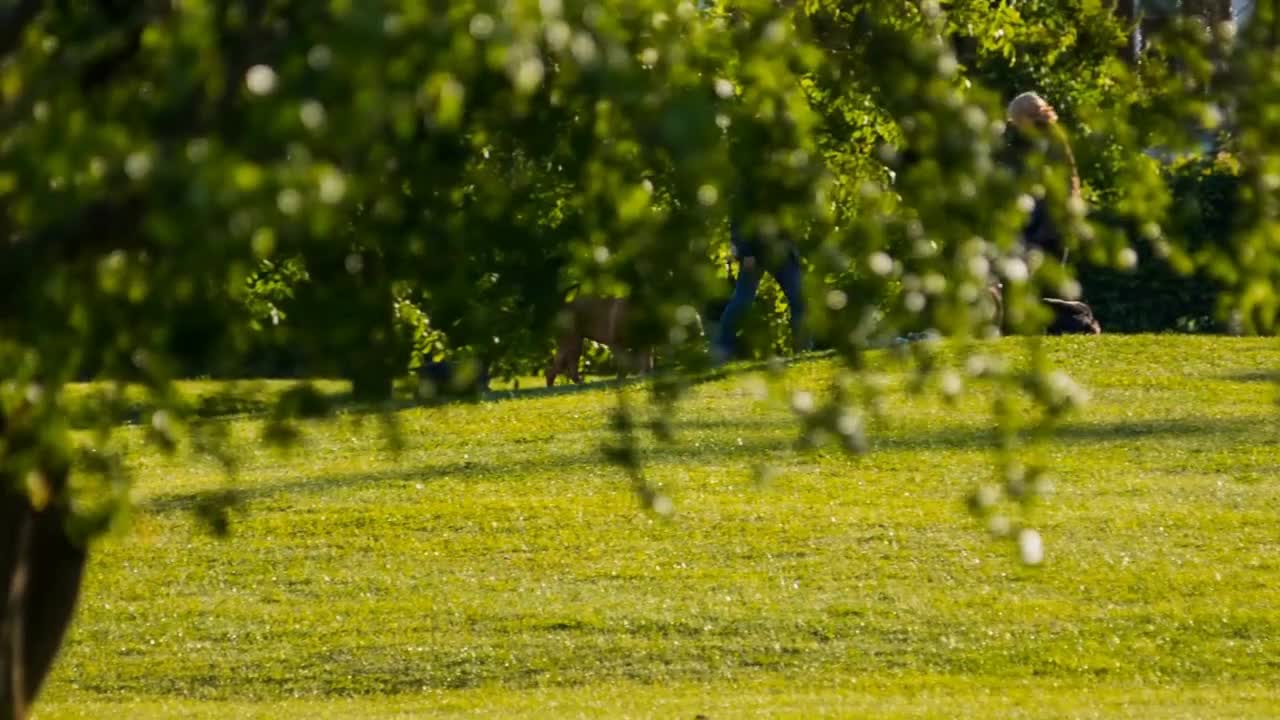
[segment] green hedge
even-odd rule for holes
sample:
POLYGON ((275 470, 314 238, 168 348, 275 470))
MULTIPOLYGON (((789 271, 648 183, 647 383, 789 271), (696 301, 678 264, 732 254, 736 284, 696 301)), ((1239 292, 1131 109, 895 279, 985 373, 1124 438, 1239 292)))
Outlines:
MULTIPOLYGON (((1226 328, 1216 313, 1217 286, 1202 271, 1184 275, 1173 268, 1135 228, 1131 228, 1139 261, 1136 269, 1125 271, 1087 266, 1078 269, 1085 296, 1106 332, 1217 332, 1226 328)), ((1239 184, 1238 170, 1227 155, 1196 157, 1170 165, 1165 172, 1174 199, 1168 231, 1187 238, 1191 252, 1222 240, 1229 236, 1239 184)))

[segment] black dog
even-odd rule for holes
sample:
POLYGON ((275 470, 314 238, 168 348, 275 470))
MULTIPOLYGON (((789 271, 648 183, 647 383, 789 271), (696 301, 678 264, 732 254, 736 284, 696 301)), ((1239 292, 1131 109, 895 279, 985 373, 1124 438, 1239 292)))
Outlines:
POLYGON ((1065 300, 1054 298, 1044 298, 1043 301, 1054 314, 1054 319, 1045 330, 1048 335, 1074 334, 1101 334, 1101 327, 1088 305, 1082 302, 1065 300))
POLYGON ((487 365, 481 362, 471 361, 427 360, 419 367, 418 374, 422 387, 420 392, 428 397, 453 397, 478 396, 489 390, 489 375, 487 365))
MULTIPOLYGON (((1053 313, 1053 319, 1045 329, 1045 334, 1052 335, 1075 334, 1101 334, 1102 330, 1090 307, 1084 302, 1052 298, 1042 298, 1041 302, 1053 313)), ((998 284, 989 288, 995 308, 995 325, 1004 331, 1003 322, 1003 287, 998 284)))

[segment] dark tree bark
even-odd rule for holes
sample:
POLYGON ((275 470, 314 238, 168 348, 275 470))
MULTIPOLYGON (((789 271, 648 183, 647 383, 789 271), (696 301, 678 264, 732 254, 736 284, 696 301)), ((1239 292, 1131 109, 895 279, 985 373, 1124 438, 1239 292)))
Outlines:
MULTIPOLYGON (((0 586, 3 590, 4 610, 0 622, 0 720, 23 720, 47 676, 74 614, 87 555, 84 547, 72 541, 67 532, 68 507, 67 488, 68 464, 41 452, 40 466, 45 501, 39 509, 20 488, 17 478, 0 473, 0 586)), ((8 443, 7 453, 33 448, 34 437, 0 415, 0 433, 8 443)))

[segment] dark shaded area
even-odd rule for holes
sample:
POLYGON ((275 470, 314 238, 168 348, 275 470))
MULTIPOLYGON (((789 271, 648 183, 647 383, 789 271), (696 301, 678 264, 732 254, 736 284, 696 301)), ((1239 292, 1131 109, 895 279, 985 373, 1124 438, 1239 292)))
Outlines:
POLYGON ((1222 379, 1237 382, 1251 383, 1255 382, 1280 384, 1280 370, 1252 370, 1224 375, 1222 379))
MULTIPOLYGON (((489 390, 480 394, 462 393, 426 399, 402 396, 389 402, 363 402, 349 392, 330 392, 314 391, 317 401, 323 402, 325 411, 350 415, 362 415, 455 403, 528 400, 629 387, 656 380, 672 380, 675 371, 659 370, 654 376, 602 377, 590 378, 581 385, 561 384, 549 388, 541 385, 533 385, 516 389, 489 390)), ((250 380, 245 387, 193 399, 190 411, 192 417, 202 420, 222 420, 245 417, 264 416, 274 412, 281 397, 286 397, 290 390, 277 395, 265 392, 250 380)), ((107 414, 111 425, 144 423, 156 408, 147 402, 125 402, 113 407, 104 406, 95 396, 90 395, 67 402, 67 412, 73 429, 95 428, 107 414)), ((690 387, 722 380, 730 376, 767 369, 768 362, 738 363, 735 367, 701 371, 679 379, 690 387)), ((808 355, 785 361, 786 366, 813 362, 829 357, 829 353, 808 355)), ((325 413, 312 412, 314 417, 325 413)))
MULTIPOLYGON (((1137 227, 1131 227, 1117 219, 1111 211, 1103 209, 1095 214, 1094 220, 1102 225, 1120 228, 1127 234, 1138 257, 1137 267, 1127 271, 1101 267, 1085 266, 1078 269, 1083 294, 1105 331, 1125 333, 1173 331, 1186 332, 1221 332, 1226 329, 1217 318, 1217 299, 1222 289, 1204 269, 1190 274, 1180 273, 1163 258, 1137 227)), ((1192 253, 1221 242, 1232 234, 1240 179, 1233 169, 1217 163, 1213 157, 1204 157, 1165 170, 1173 199, 1170 226, 1173 235, 1188 238, 1187 250, 1192 253)))

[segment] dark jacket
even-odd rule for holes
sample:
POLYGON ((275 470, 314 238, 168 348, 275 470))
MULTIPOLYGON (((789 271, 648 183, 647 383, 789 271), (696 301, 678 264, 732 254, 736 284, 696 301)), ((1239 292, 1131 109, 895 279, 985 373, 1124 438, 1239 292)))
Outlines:
MULTIPOLYGON (((1028 135, 1011 124, 1006 127, 1003 160, 1019 174, 1027 172, 1027 159, 1034 153, 1042 154, 1050 172, 1068 172, 1068 187, 1071 197, 1078 197, 1080 193, 1080 183, 1076 169, 1075 161, 1065 134, 1058 125, 1051 125, 1038 135, 1028 135)), ((1039 248, 1048 255, 1065 259, 1066 253, 1061 232, 1045 198, 1036 198, 1031 214, 1022 231, 1023 242, 1029 248, 1039 248)))

